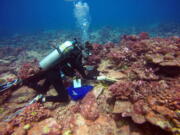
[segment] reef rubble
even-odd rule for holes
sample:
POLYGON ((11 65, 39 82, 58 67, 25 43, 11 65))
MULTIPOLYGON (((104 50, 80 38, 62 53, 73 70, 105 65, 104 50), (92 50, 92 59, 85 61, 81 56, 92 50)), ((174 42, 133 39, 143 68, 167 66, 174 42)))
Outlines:
MULTIPOLYGON (((0 95, 0 135, 31 135, 35 134, 40 135, 97 135, 152 135, 156 134, 161 135, 180 135, 180 37, 175 36, 163 38, 157 37, 150 37, 148 33, 144 32, 137 35, 123 35, 119 43, 108 42, 104 44, 92 43, 93 47, 92 54, 85 65, 96 66, 101 75, 105 76, 113 80, 112 82, 100 81, 88 81, 86 82, 94 86, 94 89, 90 92, 80 101, 72 101, 68 104, 47 102, 49 103, 35 103, 27 107, 18 115, 8 122, 3 121, 5 117, 15 112, 22 107, 38 93, 35 90, 26 86, 22 86, 16 90, 0 95)), ((21 63, 18 69, 15 68, 17 64, 13 64, 16 60, 11 57, 11 65, 14 67, 13 70, 7 69, 8 72, 0 70, 1 76, 0 84, 18 77, 25 79, 34 75, 38 70, 36 67, 37 61, 21 63), (14 73, 14 69, 20 71, 14 73)), ((2 57, 2 66, 8 66, 8 62, 7 57, 2 57)), ((56 95, 55 89, 51 88, 48 94, 51 95, 56 95)), ((17 53, 24 51, 28 54, 28 50, 21 50, 16 49, 17 53)))

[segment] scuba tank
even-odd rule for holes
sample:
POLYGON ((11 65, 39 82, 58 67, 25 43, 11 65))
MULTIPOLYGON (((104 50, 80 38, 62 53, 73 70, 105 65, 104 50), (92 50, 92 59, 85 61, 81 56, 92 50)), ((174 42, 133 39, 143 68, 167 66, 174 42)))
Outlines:
POLYGON ((58 63, 62 56, 65 49, 69 47, 74 45, 76 43, 73 41, 68 41, 64 42, 62 45, 61 43, 58 47, 57 46, 53 52, 52 52, 39 62, 39 65, 42 70, 47 70, 57 64, 58 64, 58 63))

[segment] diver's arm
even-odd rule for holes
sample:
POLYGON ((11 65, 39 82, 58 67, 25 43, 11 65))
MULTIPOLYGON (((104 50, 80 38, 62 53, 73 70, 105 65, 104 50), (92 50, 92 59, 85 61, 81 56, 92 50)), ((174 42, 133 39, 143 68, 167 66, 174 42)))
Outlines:
POLYGON ((76 58, 72 58, 69 62, 71 66, 73 69, 78 71, 84 79, 87 78, 85 71, 85 68, 83 67, 82 58, 82 54, 80 53, 76 58))

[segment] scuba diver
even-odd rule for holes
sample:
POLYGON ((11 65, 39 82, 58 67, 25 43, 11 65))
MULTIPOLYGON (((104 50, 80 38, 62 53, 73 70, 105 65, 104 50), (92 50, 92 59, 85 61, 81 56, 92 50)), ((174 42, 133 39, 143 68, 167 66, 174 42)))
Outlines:
POLYGON ((85 70, 84 66, 83 68, 82 58, 87 58, 90 53, 88 52, 91 50, 90 47, 91 44, 88 42, 85 43, 85 46, 86 50, 81 47, 83 46, 79 44, 75 38, 74 41, 67 41, 57 47, 55 47, 54 46, 55 50, 47 56, 41 61, 39 62, 40 72, 34 76, 24 81, 23 84, 36 90, 41 93, 38 98, 43 102, 47 101, 60 102, 68 102, 69 98, 68 93, 63 83, 63 77, 64 75, 72 77, 76 76, 76 71, 80 74, 83 79, 94 79, 91 77, 86 75, 85 70), (49 89, 51 85, 53 85, 58 94, 58 96, 43 96, 49 89), (36 83, 43 79, 45 79, 45 81, 43 85, 39 85, 36 83))
POLYGON ((63 76, 68 76, 72 77, 76 76, 76 71, 80 74, 83 79, 94 79, 88 75, 86 75, 85 70, 82 63, 83 59, 81 58, 87 59, 87 58, 90 54, 91 48, 91 44, 88 42, 85 43, 85 48, 82 47, 78 41, 75 38, 74 41, 67 41, 60 45, 56 46, 53 47, 56 49, 39 62, 39 72, 30 77, 26 79, 21 80, 18 79, 4 85, 0 85, 0 92, 2 92, 12 87, 13 86, 19 85, 21 82, 21 85, 25 85, 32 88, 36 90, 40 93, 38 97, 37 95, 37 100, 42 99, 43 102, 47 101, 62 102, 67 102, 69 101, 69 97, 66 89, 63 83, 63 76), (51 85, 53 85, 58 94, 58 96, 43 96, 49 89, 51 85), (41 85, 38 84, 39 81, 45 79, 45 82, 41 85))

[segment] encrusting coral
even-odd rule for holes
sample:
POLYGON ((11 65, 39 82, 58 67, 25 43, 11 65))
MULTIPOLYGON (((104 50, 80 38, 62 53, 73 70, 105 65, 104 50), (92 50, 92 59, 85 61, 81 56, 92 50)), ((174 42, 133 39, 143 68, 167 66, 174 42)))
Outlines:
POLYGON ((34 75, 40 71, 40 69, 39 69, 37 60, 33 60, 35 61, 25 63, 23 64, 22 65, 19 70, 18 73, 18 77, 22 79, 26 79, 34 75))
POLYGON ((73 108, 74 112, 78 113, 76 112, 78 112, 82 114, 82 115, 85 119, 94 121, 95 120, 99 117, 98 106, 96 100, 96 99, 93 93, 88 93, 82 101, 73 108))
MULTIPOLYGON (((164 129, 173 132, 175 135, 179 130, 179 122, 180 124, 178 113, 177 113, 180 108, 179 106, 180 88, 180 49, 179 38, 172 38, 174 37, 166 38, 150 38, 146 33, 142 33, 138 35, 128 36, 124 36, 120 44, 116 49, 112 49, 108 55, 108 57, 114 65, 114 69, 121 71, 129 76, 126 80, 119 81, 109 87, 109 89, 112 93, 112 96, 118 101, 127 101, 130 105, 129 112, 127 112, 127 108, 124 108, 124 113, 121 108, 119 113, 123 116, 131 116, 135 123, 139 123, 134 119, 134 115, 138 114, 146 118, 143 122, 147 121, 164 129), (121 70, 124 65, 128 66, 128 68, 121 70)), ((117 114, 118 103, 115 107, 117 114)))
POLYGON ((37 103, 35 103, 25 108, 22 113, 20 113, 17 117, 13 119, 11 123, 13 123, 13 125, 17 125, 26 124, 33 122, 37 122, 47 118, 51 116, 50 114, 51 114, 49 110, 45 109, 42 105, 43 104, 37 103))

